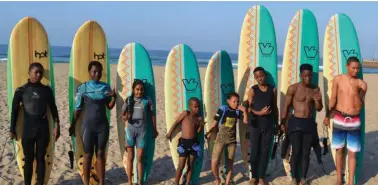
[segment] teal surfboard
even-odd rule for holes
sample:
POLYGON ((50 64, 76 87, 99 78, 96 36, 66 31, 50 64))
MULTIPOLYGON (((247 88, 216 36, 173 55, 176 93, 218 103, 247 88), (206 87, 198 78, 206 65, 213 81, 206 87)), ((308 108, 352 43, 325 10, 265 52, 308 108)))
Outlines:
MULTIPOLYGON (((121 52, 117 68, 117 77, 116 86, 118 97, 116 106, 117 110, 117 125, 119 142, 121 154, 123 157, 123 163, 126 171, 127 165, 127 152, 125 152, 125 130, 124 123, 121 119, 121 110, 126 98, 132 94, 132 85, 135 79, 139 79, 143 81, 145 85, 144 94, 152 100, 154 107, 153 115, 156 122, 156 97, 153 67, 147 50, 139 43, 130 43, 125 46, 121 52)), ((146 144, 144 151, 143 163, 144 165, 143 181, 145 183, 151 170, 153 161, 155 145, 155 140, 153 136, 154 131, 151 118, 151 114, 147 112, 147 123, 146 121, 147 134, 144 141, 146 144)), ((133 167, 133 183, 137 183, 139 179, 137 169, 137 152, 135 147, 135 151, 133 167)))
MULTIPOLYGON (((200 116, 203 116, 203 108, 202 91, 200 75, 196 58, 190 47, 184 44, 179 44, 172 48, 167 59, 165 71, 165 83, 164 88, 165 92, 165 110, 167 130, 168 131, 174 123, 176 119, 182 111, 189 110, 188 100, 193 97, 200 99, 200 116)), ((199 184, 199 179, 202 168, 203 159, 204 137, 203 129, 197 138, 200 143, 201 152, 199 157, 197 157, 194 163, 192 176, 191 180, 191 184, 199 184)), ((181 128, 177 128, 172 135, 172 139, 169 143, 173 161, 176 169, 177 169, 179 156, 177 150, 178 141, 181 136, 181 128)))
MULTIPOLYGON (((214 120, 214 117, 218 109, 223 105, 227 105, 227 97, 230 92, 235 92, 234 81, 234 77, 231 58, 227 52, 223 50, 220 50, 213 54, 208 64, 205 76, 204 89, 204 112, 207 130, 210 129, 214 120)), ((210 163, 212 155, 217 132, 215 131, 211 134, 211 138, 207 141, 208 145, 208 160, 210 163)), ((226 171, 225 165, 227 161, 227 150, 224 150, 220 163, 220 171, 221 177, 225 179, 226 171)))
MULTIPOLYGON (((294 84, 300 82, 300 69, 299 69, 302 64, 311 64, 313 68, 312 84, 318 86, 319 80, 319 44, 318 31, 316 19, 312 12, 306 9, 298 11, 292 20, 289 28, 286 40, 283 58, 282 74, 281 83, 281 111, 282 113, 285 101, 286 92, 289 86, 294 84)), ((287 156, 283 161, 284 167, 287 175, 292 176, 289 162, 291 149, 289 149, 287 156)), ((314 113, 316 119, 316 111, 314 107, 314 113)), ((291 113, 290 111, 289 115, 290 117, 291 113)), ((300 175, 299 171, 297 175, 300 175)))
MULTIPOLYGON (((240 38, 238 62, 238 92, 240 96, 240 102, 247 100, 248 91, 252 86, 258 84, 254 78, 253 71, 256 67, 262 67, 265 69, 267 77, 267 83, 277 87, 277 48, 275 30, 273 21, 268 9, 261 5, 257 5, 249 9, 244 19, 241 32, 240 38)), ((250 168, 251 168, 249 163, 250 155, 249 130, 248 126, 239 121, 239 133, 242 156, 246 170, 251 178, 250 168)), ((273 141, 273 136, 270 148, 270 155, 272 151, 273 141)))
MULTIPOLYGON (((335 76, 341 74, 347 74, 346 64, 349 57, 353 56, 358 58, 362 62, 362 60, 359 44, 357 33, 352 21, 347 15, 343 14, 337 14, 332 16, 326 28, 324 40, 323 53, 323 71, 324 83, 325 105, 326 109, 328 109, 328 102, 332 92, 332 81, 335 76)), ((362 167, 363 161, 363 157, 365 138, 365 108, 363 107, 360 114, 361 124, 361 128, 360 130, 361 134, 360 138, 361 142, 361 151, 357 153, 356 158, 356 169, 353 183, 356 184, 358 181, 361 174, 362 167)), ((343 168, 345 169, 345 180, 348 181, 348 163, 347 165, 348 157, 347 152, 345 152, 343 168)), ((361 66, 358 77, 363 80, 362 64, 361 62, 361 66)), ((332 141, 332 119, 330 129, 331 129, 328 133, 331 141, 332 141)), ((336 151, 332 149, 332 155, 336 165, 336 151)))

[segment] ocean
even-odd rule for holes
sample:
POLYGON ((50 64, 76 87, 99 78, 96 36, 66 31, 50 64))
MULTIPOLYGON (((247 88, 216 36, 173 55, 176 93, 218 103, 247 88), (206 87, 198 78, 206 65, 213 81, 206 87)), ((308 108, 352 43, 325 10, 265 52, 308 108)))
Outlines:
MULTIPOLYGON (((51 51, 54 63, 69 63, 70 57, 71 47, 63 46, 52 46, 51 51)), ((166 60, 169 54, 169 51, 159 50, 148 50, 153 65, 158 66, 165 66, 166 60)), ((198 52, 194 51, 196 56, 199 67, 207 67, 209 60, 214 53, 208 52, 198 52)), ((117 64, 119 56, 123 48, 109 48, 109 59, 111 64, 117 64)), ((6 62, 7 60, 8 45, 0 44, 0 62, 6 62)), ((237 63, 238 53, 229 53, 233 64, 233 68, 237 68, 237 63)), ((363 68, 364 73, 378 73, 378 69, 368 68, 363 68)), ((283 58, 280 54, 277 58, 278 62, 278 68, 281 69, 282 67, 282 62, 283 58)), ((320 59, 320 65, 319 69, 321 72, 323 67, 322 64, 322 59, 320 59)))

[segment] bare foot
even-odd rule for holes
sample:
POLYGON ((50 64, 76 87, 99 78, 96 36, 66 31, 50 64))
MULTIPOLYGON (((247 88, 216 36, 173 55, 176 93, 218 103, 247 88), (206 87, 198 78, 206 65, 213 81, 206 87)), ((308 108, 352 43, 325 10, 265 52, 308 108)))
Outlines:
POLYGON ((265 185, 264 179, 259 179, 259 180, 258 184, 261 185, 265 185))
POLYGON ((255 178, 252 178, 249 182, 250 185, 255 185, 257 181, 255 178))
POLYGON ((218 176, 218 178, 216 178, 215 183, 215 185, 221 185, 221 180, 218 176))
POLYGON ((303 178, 300 182, 300 185, 307 185, 308 184, 306 180, 304 179, 303 178))

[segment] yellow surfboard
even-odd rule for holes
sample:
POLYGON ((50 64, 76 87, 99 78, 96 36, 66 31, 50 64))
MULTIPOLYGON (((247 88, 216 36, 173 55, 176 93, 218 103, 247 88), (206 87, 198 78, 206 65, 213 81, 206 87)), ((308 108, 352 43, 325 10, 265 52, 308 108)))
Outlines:
MULTIPOLYGON (((54 78, 53 63, 51 56, 50 48, 47 34, 44 28, 39 21, 31 17, 25 17, 16 24, 11 34, 8 51, 7 71, 8 93, 8 105, 12 105, 13 97, 15 90, 26 83, 29 77, 28 72, 29 65, 34 62, 38 62, 42 64, 44 68, 44 74, 41 82, 45 85, 49 85, 55 93, 54 86, 54 78)), ((23 130, 23 108, 21 105, 16 126, 17 137, 13 142, 16 155, 17 164, 23 177, 24 175, 24 156, 21 137, 23 130)), ((54 149, 54 141, 52 135, 53 134, 54 122, 52 118, 50 110, 48 108, 48 115, 50 135, 50 140, 45 157, 46 167, 44 183, 47 184, 49 179, 53 163, 54 149)), ((34 160, 33 167, 33 173, 32 184, 36 184, 36 160, 34 160)), ((11 114, 11 107, 9 110, 9 114, 11 114)))
MULTIPOLYGON (((72 120, 75 104, 75 99, 77 87, 83 83, 89 81, 88 65, 90 61, 99 61, 103 67, 103 72, 101 81, 110 84, 110 69, 108 61, 107 44, 105 33, 100 25, 95 21, 86 21, 78 30, 74 38, 71 53, 69 72, 69 94, 70 116, 70 120, 72 120)), ((82 141, 80 135, 81 131, 82 117, 82 113, 77 121, 75 133, 77 137, 72 137, 72 142, 75 155, 75 161, 81 177, 84 181, 83 170, 83 161, 84 151, 82 141)), ((90 184, 98 184, 96 165, 97 158, 93 154, 90 184)), ((110 113, 108 110, 108 121, 110 124, 110 113)), ((105 162, 106 159, 109 142, 105 153, 105 162)))

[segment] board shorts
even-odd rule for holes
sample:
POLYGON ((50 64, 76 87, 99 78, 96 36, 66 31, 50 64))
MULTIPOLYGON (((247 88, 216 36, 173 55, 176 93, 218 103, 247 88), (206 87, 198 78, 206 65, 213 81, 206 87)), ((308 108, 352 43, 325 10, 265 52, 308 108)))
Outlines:
POLYGON ((187 157, 190 155, 198 157, 201 155, 201 149, 199 144, 201 144, 196 140, 198 139, 188 139, 180 138, 179 141, 177 150, 179 155, 179 157, 187 157))
POLYGON ((136 146, 136 148, 144 149, 146 145, 146 142, 145 144, 147 134, 146 133, 146 127, 144 126, 139 127, 135 127, 130 124, 129 123, 125 129, 126 139, 126 147, 132 147, 136 146))
POLYGON ((332 139, 331 148, 334 149, 339 149, 344 147, 346 142, 348 150, 354 152, 358 152, 361 150, 360 127, 361 124, 360 119, 360 115, 348 115, 344 113, 337 111, 336 110, 333 120, 333 124, 332 139))
POLYGON ((217 161, 219 161, 225 147, 227 148, 227 158, 230 160, 234 160, 235 153, 236 149, 236 143, 234 142, 227 144, 226 144, 222 142, 215 142, 213 151, 212 156, 212 160, 217 161))

